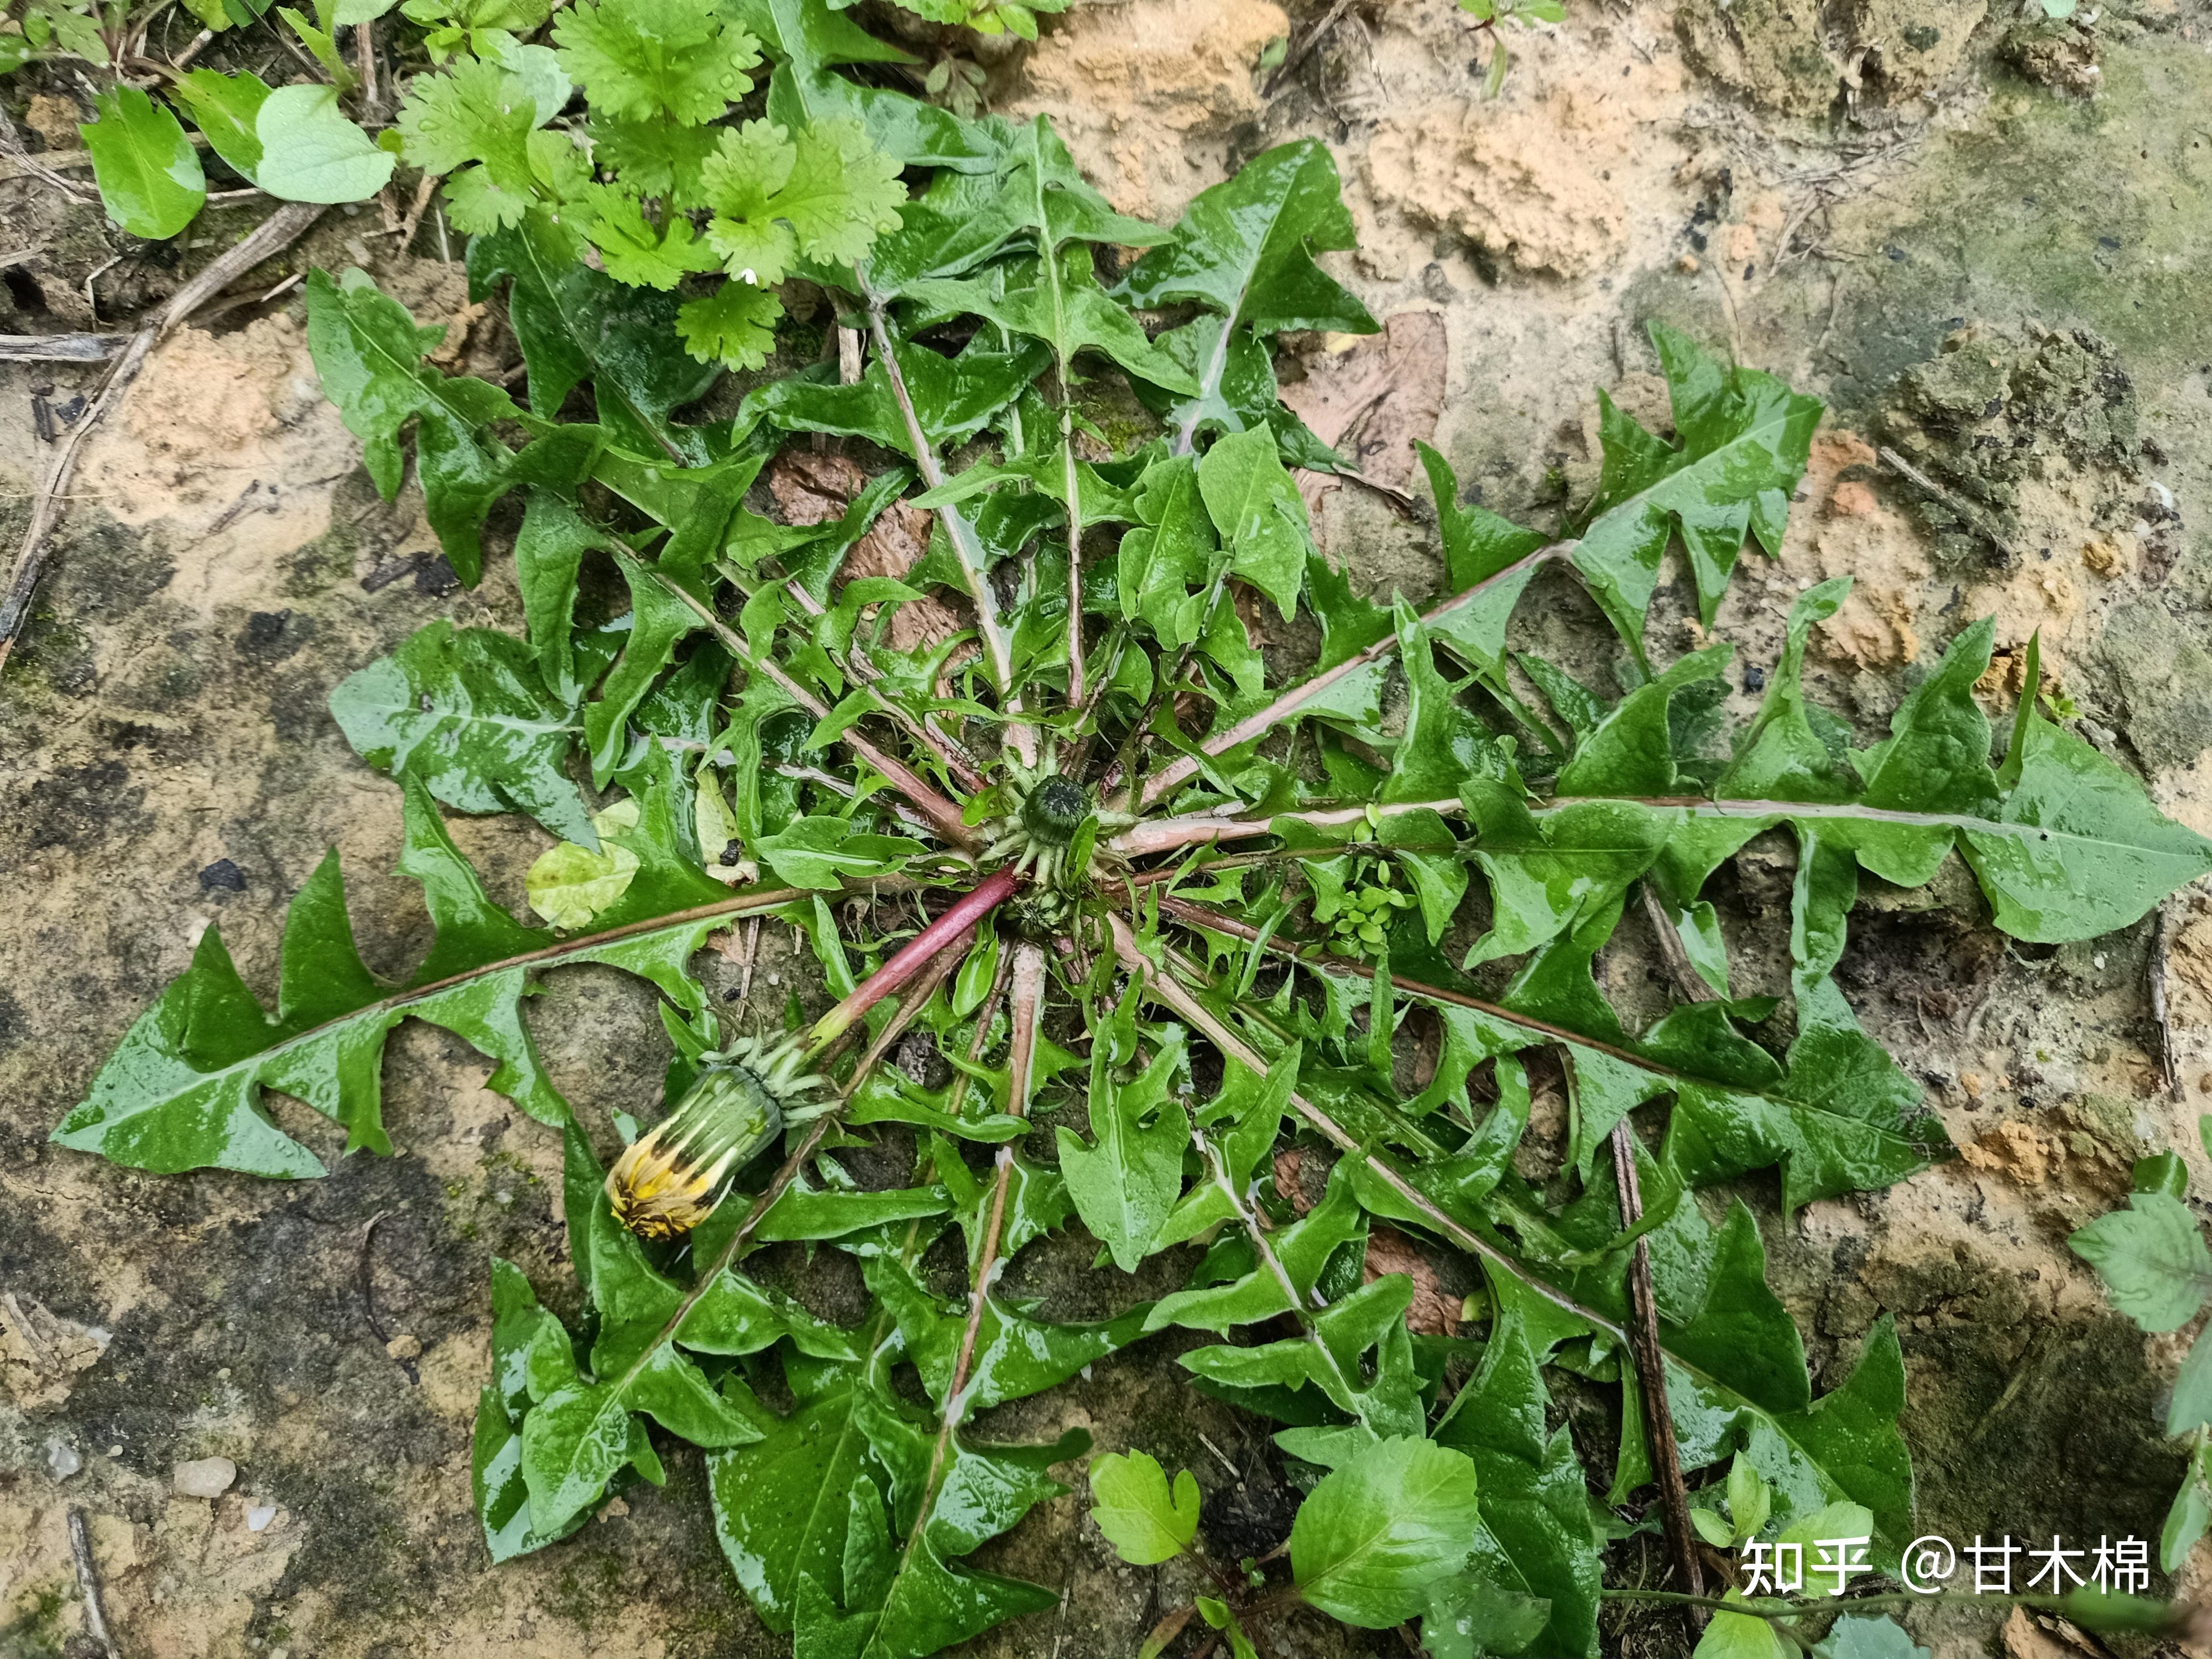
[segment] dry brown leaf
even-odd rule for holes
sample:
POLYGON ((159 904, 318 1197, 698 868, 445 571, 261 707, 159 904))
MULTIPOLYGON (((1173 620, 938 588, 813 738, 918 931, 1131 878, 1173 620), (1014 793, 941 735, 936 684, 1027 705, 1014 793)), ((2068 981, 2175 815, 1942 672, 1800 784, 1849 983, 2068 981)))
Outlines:
POLYGON ((769 470, 768 489, 787 523, 797 526, 814 526, 841 516, 867 482, 866 474, 855 462, 840 453, 787 448, 779 454, 769 470))
POLYGON ((1415 1289, 1407 1315, 1407 1326, 1414 1333, 1443 1335, 1455 1333, 1460 1322, 1461 1302, 1441 1288, 1434 1265, 1406 1237, 1388 1227, 1372 1229, 1367 1244, 1364 1282, 1370 1283, 1389 1274, 1405 1273, 1412 1280, 1415 1289))
MULTIPOLYGON (((1405 311, 1389 319, 1382 333, 1360 338, 1345 349, 1324 351, 1304 360, 1304 378, 1283 384, 1281 398, 1320 439, 1345 455, 1362 475, 1394 489, 1407 490, 1419 476, 1413 441, 1433 439, 1446 391, 1448 357, 1444 318, 1435 311, 1405 311)), ((1318 530, 1321 499, 1343 483, 1332 475, 1300 471, 1298 484, 1318 530)))
MULTIPOLYGON (((867 475, 849 458, 834 453, 787 449, 773 464, 767 477, 769 492, 788 524, 805 526, 822 524, 842 515, 867 483, 867 475)), ((904 575, 925 555, 931 530, 932 514, 902 500, 885 509, 842 565, 839 582, 866 577, 904 575)), ((906 652, 934 646, 960 632, 965 625, 958 612, 937 599, 927 597, 902 605, 892 617, 887 636, 891 647, 906 652)))

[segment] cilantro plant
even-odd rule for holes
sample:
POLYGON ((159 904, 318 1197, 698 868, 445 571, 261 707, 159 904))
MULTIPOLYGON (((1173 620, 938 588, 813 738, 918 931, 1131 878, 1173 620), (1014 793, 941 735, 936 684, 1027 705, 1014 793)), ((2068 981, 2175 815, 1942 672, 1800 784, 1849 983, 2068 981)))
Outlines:
MULTIPOLYGON (((1170 1327, 1212 1337, 1181 1357, 1194 1387, 1268 1419, 1309 1497, 1264 1563, 1212 1562, 1212 1589, 1170 1616, 1249 1652, 1293 1606, 1377 1630, 1415 1620, 1431 1654, 1596 1655, 1605 1599, 1668 1595, 1608 1582, 1607 1547, 1656 1487, 1674 1533, 1774 1540, 1850 1519, 1887 1570, 1914 1533, 1901 1351, 1886 1318, 1825 1395, 1775 1294, 1745 1182, 1799 1206, 1906 1179, 1951 1152, 1917 1085, 1863 1030, 1834 981, 1861 870, 1917 886, 1957 854, 2013 938, 2059 942, 2123 928, 2212 865, 2212 844, 2159 816, 2132 777, 2022 699, 1998 745, 1973 690, 1990 662, 1991 624, 1965 627, 1870 745, 1807 693, 1803 654, 1848 581, 1803 594, 1755 717, 1722 730, 1726 643, 1656 662, 1644 626, 1671 546, 1710 624, 1747 543, 1776 552, 1820 407, 1655 328, 1674 411, 1671 441, 1604 404, 1599 488, 1556 535, 1463 504, 1444 459, 1427 450, 1446 591, 1377 604, 1315 551, 1292 470, 1340 465, 1276 396, 1276 336, 1376 325, 1315 259, 1353 237, 1328 150, 1308 139, 1261 154, 1165 229, 1119 214, 1085 182, 1046 120, 966 119, 845 73, 901 56, 814 0, 578 0, 555 23, 551 67, 496 38, 528 21, 501 7, 449 13, 448 70, 416 87, 400 121, 410 155, 445 172, 478 299, 502 295, 527 368, 525 401, 428 361, 439 339, 358 270, 307 285, 311 349, 382 491, 414 472, 455 571, 479 579, 487 514, 512 495, 526 637, 439 622, 335 688, 332 711, 362 757, 395 777, 435 944, 398 983, 362 963, 334 854, 292 902, 273 1013, 246 988, 214 928, 55 1134, 135 1168, 315 1176, 323 1164, 264 1109, 274 1088, 344 1126, 349 1150, 392 1151, 379 1093, 385 1035, 410 1017, 445 1026, 497 1062, 489 1085, 563 1139, 565 1212, 584 1311, 566 1324, 513 1265, 493 1264, 494 1358, 476 1426, 475 1494, 495 1559, 555 1546, 626 1482, 660 1480, 671 1437, 706 1449, 717 1534, 758 1616, 807 1655, 921 1657, 1054 1605, 1058 1593, 963 1561, 1049 1496, 1088 1436, 1008 1444, 989 1416, 1170 1327), (595 1146, 545 1074, 522 1010, 535 975, 576 962, 614 966, 653 986, 673 1052, 662 1113, 622 1149, 595 1146), (708 994, 690 964, 712 935, 774 918, 810 939, 836 1006, 764 1030, 708 994), (1786 1000, 1740 988, 1708 883, 1747 842, 1772 832, 1796 846, 1786 1000), (1087 1322, 1057 1320, 1005 1287, 1000 1271, 1045 1235, 1079 1225, 1119 1274, 1170 1251, 1179 1288, 1087 1322), (1528 650, 1515 614, 1538 580, 1579 582, 1618 637, 1616 687, 1591 686, 1528 650), (533 927, 495 903, 447 833, 444 812, 526 812, 557 840, 530 874, 533 927), (1379 1225, 1480 1273, 1475 1334, 1415 1334, 1408 1274, 1364 1271, 1379 1225), (1593 975, 1633 902, 1688 964, 1668 1012, 1632 1025, 1593 975), (763 513, 763 469, 818 435, 870 473, 840 517, 795 526, 763 513), (811 284, 859 348, 711 399, 726 365, 763 360, 791 281, 811 284), (758 1252, 789 1241, 853 1257, 872 1311, 836 1325, 756 1274, 758 1252), (900 574, 851 571, 853 552, 896 501, 929 516, 926 550, 900 574), (1618 1397, 1618 1441, 1590 1468, 1551 1406, 1559 1379, 1618 1397), (1539 1181, 1517 1159, 1540 1084, 1569 1102, 1564 1162, 1539 1181), (871 1140, 914 1152, 904 1182, 865 1183, 841 1153, 871 1140), (579 618, 586 560, 627 585, 626 616, 579 618), (1326 1176, 1310 1205, 1270 1179, 1286 1149, 1326 1176), (562 129, 533 85, 581 84, 589 113, 562 129), (1246 618, 1272 611, 1312 642, 1263 652, 1246 618), (919 1042, 945 1061, 941 1085, 887 1062, 919 1042), (1413 1066, 1413 1017, 1435 1033, 1434 1065, 1413 1066)), ((1205 1548, 1196 1472, 1133 1455, 1092 1466, 1101 1528, 1134 1561, 1205 1548)), ((1893 1626, 1856 1619, 1818 1638, 1838 1656, 1910 1652, 1893 1626)), ((1800 1647, 1802 1610, 1732 1601, 1726 1617, 1800 1647)))
MULTIPOLYGON (((388 10, 394 0, 316 0, 313 19, 291 6, 277 7, 278 16, 308 64, 324 76, 272 88, 252 70, 181 70, 143 54, 147 21, 122 3, 70 4, 67 0, 32 0, 15 13, 17 32, 0 33, 0 74, 41 61, 74 62, 104 72, 107 83, 95 94, 95 119, 79 127, 108 216, 123 230, 149 239, 173 238, 196 218, 209 195, 206 172, 183 122, 188 119, 222 161, 265 194, 282 200, 330 204, 363 200, 376 194, 392 177, 396 157, 373 140, 343 107, 360 82, 336 43, 339 28, 369 22, 388 10)), ((213 34, 252 25, 269 7, 240 0, 183 0, 184 9, 213 34)))

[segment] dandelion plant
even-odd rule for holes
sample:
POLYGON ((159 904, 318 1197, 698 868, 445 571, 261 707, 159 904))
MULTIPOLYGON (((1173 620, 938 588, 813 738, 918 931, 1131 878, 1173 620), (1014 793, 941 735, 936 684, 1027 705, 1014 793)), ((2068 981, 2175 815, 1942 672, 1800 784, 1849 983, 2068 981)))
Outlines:
MULTIPOLYGON (((1182 1612, 1241 1643, 1295 1603, 1376 1629, 1419 1620, 1430 1651, 1596 1655, 1608 1557, 1591 1504, 1656 1510, 1686 1551, 1683 1482, 1759 1482, 1766 1536, 1845 1504, 1889 1566, 1915 1529, 1899 1345, 1884 1319, 1837 1386, 1816 1396, 1799 1334, 1770 1288, 1749 1191, 1799 1206, 1906 1180, 1951 1152, 1918 1085, 1863 1029, 1834 981, 1862 870, 1910 887, 1959 854, 2013 938, 2070 941, 2124 927, 2212 865, 2212 844, 2160 817, 2128 773, 2021 697, 2000 738, 1978 700, 1992 626, 1965 626, 1869 746, 1808 693, 1804 654, 1848 581, 1804 592, 1749 724, 1722 729, 1725 642, 1662 661, 1645 628, 1672 548, 1711 625, 1741 558, 1777 555, 1820 407, 1780 381, 1652 329, 1674 406, 1670 440, 1606 403, 1596 494, 1549 532, 1464 503, 1444 459, 1425 448, 1445 592, 1376 599, 1316 550, 1292 470, 1345 466, 1277 398, 1277 336, 1376 325, 1315 257, 1352 240, 1328 150, 1306 139, 1261 153, 1164 228, 1119 214, 1086 182, 1047 120, 964 119, 847 72, 902 57, 816 0, 578 3, 551 36, 587 112, 554 117, 458 27, 400 119, 410 157, 449 176, 477 296, 502 295, 528 367, 524 401, 429 362, 438 339, 358 270, 307 284, 313 355, 387 496, 413 467, 456 571, 478 577, 486 515, 510 495, 526 637, 437 623, 332 692, 348 738, 404 792, 404 872, 422 883, 436 942, 399 984, 362 964, 334 854, 293 900, 273 1014, 247 988, 211 927, 189 969, 132 1028, 57 1139, 140 1169, 315 1176, 322 1164, 263 1109, 273 1088, 344 1125, 349 1151, 392 1152, 379 1097, 385 1034, 409 1017, 444 1025, 498 1064, 489 1085, 564 1139, 564 1206, 584 1320, 566 1325, 514 1266, 492 1264, 493 1358, 476 1425, 475 1494, 495 1558, 553 1547, 627 1481, 659 1481, 672 1438, 707 1449, 716 1534, 754 1610, 805 1655, 917 1659, 1054 1605, 1059 1592, 963 1562, 1048 1496, 1089 1437, 1007 1444, 989 1414, 1172 1326, 1215 1339, 1182 1355, 1192 1386, 1270 1420, 1311 1491, 1279 1557, 1182 1612), (523 1008, 536 975, 587 962, 649 981, 674 1050, 662 1114, 607 1166, 540 1066, 523 1008), (756 918, 804 933, 838 1002, 823 1018, 763 1030, 709 1000, 690 964, 711 936, 756 918), (1707 884, 1747 842, 1771 832, 1796 846, 1786 999, 1740 991, 1707 884), (1116 1275, 1171 1251, 1176 1289, 1089 1323, 1056 1322, 1001 1288, 1001 1268, 1047 1232, 1080 1226, 1116 1275), (1619 640, 1611 690, 1528 653, 1517 617, 1547 566, 1580 583, 1619 640), (530 883, 538 927, 496 905, 447 833, 444 812, 526 812, 557 839, 530 883), (1632 1026, 1593 975, 1632 905, 1670 932, 1689 972, 1661 1018, 1632 1026), (1363 1270, 1380 1224, 1480 1271, 1467 1338, 1414 1333, 1408 1275, 1363 1270), (756 1251, 789 1240, 848 1253, 871 1293, 861 1324, 833 1324, 748 1271, 756 1251), (769 514, 763 470, 818 437, 870 475, 841 516, 797 526, 769 514), (1547 1407, 1560 1374, 1618 1395, 1618 1455, 1592 1469, 1547 1407), (900 574, 848 574, 854 551, 896 501, 930 515, 927 550, 900 574), (1516 1161, 1540 1081, 1571 1103, 1564 1167, 1538 1182, 1516 1161), (789 368, 793 283, 854 347, 789 368), (619 574, 631 608, 612 625, 578 620, 586 560, 619 574), (840 1154, 866 1140, 914 1152, 905 1184, 863 1184, 840 1154), (1253 635, 1264 614, 1311 623, 1309 659, 1253 635), (1328 1172, 1311 1203, 1273 1179, 1289 1148, 1328 1172), (939 1085, 888 1061, 918 1038, 945 1060, 939 1085), (1435 1063, 1407 1069, 1417 1011, 1435 1063)), ((1194 1547, 1196 1492, 1146 1459, 1098 1468, 1101 1524, 1143 1560, 1194 1547)))

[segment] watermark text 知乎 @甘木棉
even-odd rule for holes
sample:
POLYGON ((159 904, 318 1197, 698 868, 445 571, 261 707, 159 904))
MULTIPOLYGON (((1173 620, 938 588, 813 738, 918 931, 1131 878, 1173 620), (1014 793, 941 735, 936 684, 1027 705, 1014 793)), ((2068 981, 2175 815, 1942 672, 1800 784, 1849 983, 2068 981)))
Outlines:
MULTIPOLYGON (((2045 1594, 2056 1597, 2085 1586, 2111 1594, 2140 1594, 2148 1588, 2151 1559, 2148 1544, 2142 1538, 2100 1538, 2094 1547, 2069 1547, 2054 1535, 2046 1546, 2015 1541, 2008 1534, 1992 1542, 1978 1534, 1966 1547, 1932 1534, 1914 1540, 1903 1553, 1899 1577, 1907 1589, 1926 1595, 1970 1590, 1974 1595, 2045 1594)), ((1796 1541, 1748 1541, 1740 1555, 1745 1596, 1842 1595, 1853 1578, 1878 1571, 1869 1555, 1870 1536, 1796 1541)))

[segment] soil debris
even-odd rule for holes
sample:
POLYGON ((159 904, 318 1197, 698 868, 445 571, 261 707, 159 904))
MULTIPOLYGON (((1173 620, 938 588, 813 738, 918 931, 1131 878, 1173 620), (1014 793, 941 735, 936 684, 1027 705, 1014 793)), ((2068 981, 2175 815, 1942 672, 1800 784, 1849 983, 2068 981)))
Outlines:
POLYGON ((1629 159, 1636 137, 1635 121, 1620 102, 1568 82, 1529 102, 1507 106, 1453 98, 1382 118, 1364 163, 1369 186, 1377 198, 1395 202, 1419 222, 1455 233, 1498 260, 1523 271, 1571 278, 1588 274, 1626 250, 1631 234, 1628 205, 1611 172, 1629 159))
POLYGON ((2143 489, 2138 409, 2133 384, 2112 345, 2086 328, 2057 330, 2028 321, 2015 331, 1984 322, 1971 324, 1948 335, 1935 357, 1905 372, 1893 389, 1882 425, 1887 441, 1947 494, 1911 490, 1911 511, 1932 538, 1935 560, 1947 570, 1966 570, 2003 561, 1997 546, 2028 547, 2051 502, 2035 499, 2038 489, 2063 493, 2094 523, 2130 520, 2143 489))
POLYGON ((0 1294, 0 1387, 23 1411, 40 1411, 59 1406, 68 1398, 77 1374, 97 1364, 110 1343, 109 1332, 55 1316, 41 1304, 9 1291, 0 1294))
MULTIPOLYGON (((1446 393, 1449 363, 1447 329, 1441 312, 1415 309, 1392 315, 1378 336, 1325 336, 1322 350, 1280 364, 1282 398, 1322 442, 1338 450, 1364 477, 1390 489, 1417 492, 1420 471, 1414 443, 1432 442, 1446 393)), ((1316 531, 1324 525, 1322 497, 1345 487, 1336 475, 1300 471, 1298 483, 1316 531)))
POLYGON ((1290 33, 1289 15, 1270 0, 1133 0, 1126 4, 1078 7, 1031 52, 1024 64, 1027 87, 1008 112, 1024 118, 1047 112, 1086 173, 1121 211, 1171 223, 1189 198, 1219 176, 1220 170, 1206 167, 1206 154, 1263 112, 1257 68, 1265 50, 1290 33))

